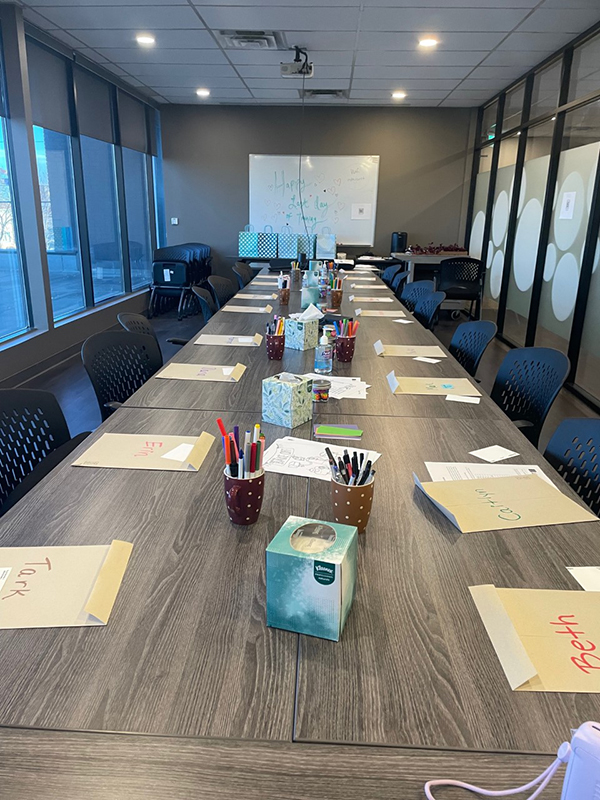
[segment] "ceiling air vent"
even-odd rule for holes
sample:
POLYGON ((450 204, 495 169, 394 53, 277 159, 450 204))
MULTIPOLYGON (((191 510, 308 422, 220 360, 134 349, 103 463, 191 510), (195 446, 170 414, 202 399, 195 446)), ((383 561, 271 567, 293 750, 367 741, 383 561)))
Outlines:
POLYGON ((338 99, 347 99, 349 95, 347 90, 325 89, 305 89, 304 93, 300 88, 299 93, 300 97, 307 99, 318 97, 324 97, 338 99))
POLYGON ((264 50, 288 50, 283 33, 270 30, 221 30, 215 33, 220 44, 225 49, 264 50))

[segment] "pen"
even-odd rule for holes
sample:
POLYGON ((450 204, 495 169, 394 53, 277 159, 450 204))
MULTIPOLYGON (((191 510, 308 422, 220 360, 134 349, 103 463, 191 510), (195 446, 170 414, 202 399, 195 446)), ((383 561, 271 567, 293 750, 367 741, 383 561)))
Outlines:
POLYGON ((362 475, 359 485, 364 485, 367 479, 370 475, 372 462, 369 460, 367 462, 362 475))
POLYGON ((238 478, 245 478, 244 457, 243 451, 240 451, 240 454, 238 464, 238 478))
POLYGON ((359 468, 358 463, 358 459, 356 451, 355 451, 352 457, 351 461, 353 474, 358 474, 359 468))

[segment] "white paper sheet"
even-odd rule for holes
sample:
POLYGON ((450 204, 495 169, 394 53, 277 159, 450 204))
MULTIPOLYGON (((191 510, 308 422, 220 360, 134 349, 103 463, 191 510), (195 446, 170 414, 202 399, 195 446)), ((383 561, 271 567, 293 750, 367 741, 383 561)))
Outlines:
POLYGON ((498 445, 495 445, 471 451, 469 454, 488 462, 489 463, 495 463, 510 458, 518 456, 518 453, 498 445))
POLYGON ((170 451, 161 456, 162 458, 175 461, 182 462, 186 461, 193 448, 193 444, 182 443, 170 451))
POLYGON ((346 377, 327 375, 320 375, 312 373, 308 373, 303 376, 313 379, 325 379, 331 381, 330 397, 333 399, 367 399, 367 390, 370 385, 363 381, 358 377, 346 377))
POLYGON ((437 359, 428 357, 420 356, 418 356, 413 358, 413 360, 420 362, 432 364, 440 363, 441 359, 437 359))
POLYGON ((507 477, 515 475, 536 474, 550 484, 554 485, 538 465, 472 463, 462 462, 425 462, 425 466, 429 473, 431 480, 435 482, 442 481, 467 480, 499 477, 507 477))
POLYGON ((403 319, 395 319, 392 321, 402 324, 412 324, 416 321, 413 320, 403 319))
POLYGON ((326 443, 301 439, 289 436, 278 439, 266 449, 263 458, 263 465, 266 472, 272 472, 322 480, 331 481, 331 470, 325 450, 327 445, 335 458, 342 458, 345 449, 350 449, 351 452, 364 453, 365 459, 375 463, 381 454, 376 452, 354 448, 346 448, 326 443))
POLYGON ((474 404, 479 404, 481 399, 480 397, 476 397, 459 395, 449 395, 445 398, 447 401, 474 404))
POLYGON ((582 587, 585 591, 600 591, 600 567, 567 567, 568 570, 575 579, 582 587))

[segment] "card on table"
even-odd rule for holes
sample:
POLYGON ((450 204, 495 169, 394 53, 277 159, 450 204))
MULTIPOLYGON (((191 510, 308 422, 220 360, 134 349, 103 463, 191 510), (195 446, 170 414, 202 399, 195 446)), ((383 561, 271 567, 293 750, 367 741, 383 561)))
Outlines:
POLYGON ((177 363, 171 362, 164 367, 160 372, 155 375, 155 378, 162 379, 219 382, 238 382, 246 370, 246 366, 238 362, 235 366, 212 365, 177 363))

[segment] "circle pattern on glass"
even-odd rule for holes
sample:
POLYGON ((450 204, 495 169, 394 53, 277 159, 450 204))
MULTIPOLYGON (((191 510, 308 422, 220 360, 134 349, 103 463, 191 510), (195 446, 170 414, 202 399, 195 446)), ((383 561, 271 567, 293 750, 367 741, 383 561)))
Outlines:
POLYGON ((494 252, 493 242, 492 244, 491 240, 488 244, 487 256, 486 263, 486 269, 490 269, 491 268, 494 252))
POLYGON ((506 191, 501 191, 497 198, 494 208, 492 223, 492 240, 497 247, 501 245, 507 233, 509 210, 509 199, 506 191))
POLYGON ((576 172, 571 172, 564 180, 559 190, 557 203, 554 213, 554 239, 557 246, 560 250, 566 251, 573 245, 580 230, 585 209, 585 187, 583 178, 576 172), (576 194, 571 219, 561 219, 564 194, 567 192, 576 194))
POLYGON ((526 169, 524 169, 522 174, 520 191, 518 205, 518 215, 520 216, 523 210, 525 204, 525 200, 527 184, 527 176, 526 169))
POLYGON ((470 237, 469 248, 470 256, 477 259, 481 259, 485 221, 485 216, 484 212, 480 211, 476 214, 472 227, 470 237))
POLYGON ((525 207, 518 224, 515 240, 513 261, 515 282, 520 292, 525 292, 531 287, 533 283, 537 250, 542 214, 542 207, 538 199, 531 199, 525 207))
POLYGON ((557 262, 557 251, 555 246, 551 243, 549 243, 547 249, 543 277, 544 281, 550 281, 554 274, 557 262))
POLYGON ((490 274, 490 291, 493 298, 497 299, 499 296, 501 288, 504 260, 504 253, 501 251, 497 251, 492 262, 490 274))
POLYGON ((571 315, 574 309, 577 294, 579 274, 579 268, 577 260, 574 255, 567 253, 560 260, 557 265, 552 285, 552 290, 551 299, 553 312, 557 320, 564 321, 571 315))

